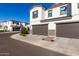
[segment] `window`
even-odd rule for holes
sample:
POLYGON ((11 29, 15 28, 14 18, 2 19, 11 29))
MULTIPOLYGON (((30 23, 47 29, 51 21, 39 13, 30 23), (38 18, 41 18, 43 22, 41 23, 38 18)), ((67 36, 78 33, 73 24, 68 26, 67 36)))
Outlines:
POLYGON ((62 6, 64 7, 60 7, 60 15, 62 15, 66 14, 67 8, 66 6, 62 6))
POLYGON ((38 16, 38 10, 37 10, 33 12, 33 18, 37 18, 38 16))
POLYGON ((48 10, 48 17, 52 17, 52 10, 48 10))

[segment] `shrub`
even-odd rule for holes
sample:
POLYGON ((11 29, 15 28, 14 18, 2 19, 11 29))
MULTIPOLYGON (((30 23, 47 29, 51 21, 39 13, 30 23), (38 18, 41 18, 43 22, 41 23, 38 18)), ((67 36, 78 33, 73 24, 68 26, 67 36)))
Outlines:
POLYGON ((0 32, 7 32, 7 30, 0 30, 0 32))
POLYGON ((21 34, 28 34, 28 32, 24 26, 21 30, 21 34))
POLYGON ((4 30, 0 30, 0 32, 4 32, 4 30))

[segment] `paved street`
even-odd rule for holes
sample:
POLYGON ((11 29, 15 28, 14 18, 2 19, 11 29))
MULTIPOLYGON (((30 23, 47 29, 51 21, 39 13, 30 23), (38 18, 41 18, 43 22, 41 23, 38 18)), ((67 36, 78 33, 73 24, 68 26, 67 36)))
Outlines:
POLYGON ((3 33, 5 34, 0 34, 0 55, 4 55, 5 57, 5 55, 10 56, 63 56, 65 55, 57 52, 51 51, 50 51, 40 47, 36 46, 26 43, 9 38, 11 37, 9 36, 15 33, 3 33))

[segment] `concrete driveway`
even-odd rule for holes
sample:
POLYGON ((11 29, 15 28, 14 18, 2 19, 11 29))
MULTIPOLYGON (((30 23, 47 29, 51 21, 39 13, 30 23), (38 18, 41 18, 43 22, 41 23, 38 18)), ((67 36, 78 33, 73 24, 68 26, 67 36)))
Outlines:
POLYGON ((39 35, 35 35, 29 34, 25 36, 25 37, 18 34, 15 34, 10 37, 16 40, 17 40, 31 44, 36 46, 44 48, 49 50, 58 52, 63 54, 76 56, 79 55, 79 45, 78 47, 79 43, 79 39, 70 38, 56 37, 53 39, 56 40, 52 42, 44 40, 41 39, 46 38, 46 36, 39 35))

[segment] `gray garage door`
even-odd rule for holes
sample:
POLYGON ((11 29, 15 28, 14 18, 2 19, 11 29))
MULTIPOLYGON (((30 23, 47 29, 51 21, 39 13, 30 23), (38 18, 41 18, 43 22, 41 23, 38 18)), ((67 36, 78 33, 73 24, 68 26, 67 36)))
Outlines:
POLYGON ((63 37, 74 38, 78 38, 79 40, 79 23, 77 22, 73 22, 71 23, 64 23, 56 24, 56 35, 59 37, 63 37))
POLYGON ((48 24, 44 24, 42 25, 33 25, 32 28, 32 34, 41 35, 48 35, 48 24))

